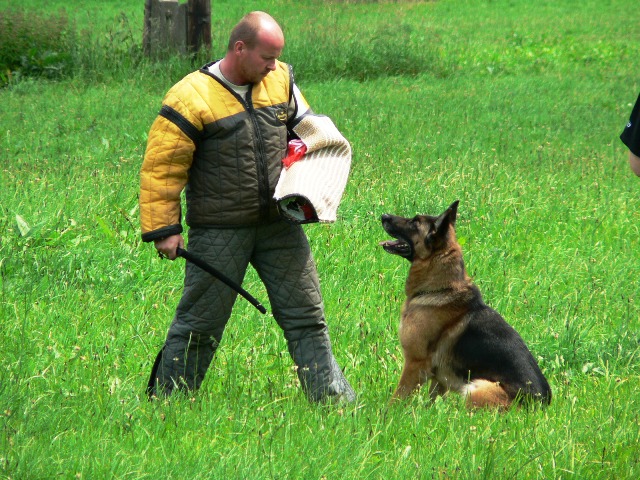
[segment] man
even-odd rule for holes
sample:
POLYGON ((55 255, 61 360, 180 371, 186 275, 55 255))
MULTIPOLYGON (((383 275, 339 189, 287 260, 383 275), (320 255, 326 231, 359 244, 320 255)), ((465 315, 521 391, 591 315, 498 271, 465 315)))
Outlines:
MULTIPOLYGON (((225 58, 188 75, 170 89, 151 128, 141 172, 140 209, 143 241, 154 242, 159 255, 174 260, 177 247, 183 247, 180 194, 185 189, 187 223, 189 227, 189 250, 240 284, 250 263, 266 287, 274 317, 283 331, 303 389, 311 401, 321 402, 330 398, 352 401, 355 394, 339 367, 332 353, 316 269, 305 233, 300 225, 282 220, 273 196, 287 150, 287 143, 297 123, 314 114, 293 81, 291 67, 278 60, 284 46, 284 35, 276 21, 265 12, 251 12, 232 29, 225 58)), ((156 361, 149 384, 149 395, 167 396, 175 390, 194 390, 199 388, 222 337, 236 297, 234 290, 188 262, 186 269, 184 290, 163 348, 156 361)))
POLYGON ((640 176, 640 96, 639 96, 632 111, 629 121, 625 127, 620 137, 624 144, 628 147, 630 152, 629 157, 629 163, 632 170, 637 176, 640 176))

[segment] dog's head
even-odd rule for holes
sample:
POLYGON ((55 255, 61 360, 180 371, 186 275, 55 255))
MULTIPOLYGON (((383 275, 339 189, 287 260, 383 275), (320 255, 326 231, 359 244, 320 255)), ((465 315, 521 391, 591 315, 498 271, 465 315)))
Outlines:
POLYGON ((439 217, 423 215, 418 215, 412 218, 407 218, 386 214, 382 215, 381 220, 384 230, 396 240, 385 241, 380 243, 386 252, 404 257, 411 262, 415 260, 428 258, 444 246, 449 238, 450 227, 455 227, 457 209, 459 201, 455 200, 439 217))

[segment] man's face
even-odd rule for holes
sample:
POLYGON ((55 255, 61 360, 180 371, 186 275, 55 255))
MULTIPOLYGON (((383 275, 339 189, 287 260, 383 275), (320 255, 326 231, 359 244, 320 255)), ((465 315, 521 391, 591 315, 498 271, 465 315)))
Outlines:
POLYGON ((266 75, 276 69, 276 60, 281 54, 284 47, 284 41, 281 36, 271 32, 262 32, 259 36, 255 46, 251 49, 245 45, 242 51, 240 58, 239 67, 240 73, 246 84, 251 83, 255 84, 261 82, 266 75))

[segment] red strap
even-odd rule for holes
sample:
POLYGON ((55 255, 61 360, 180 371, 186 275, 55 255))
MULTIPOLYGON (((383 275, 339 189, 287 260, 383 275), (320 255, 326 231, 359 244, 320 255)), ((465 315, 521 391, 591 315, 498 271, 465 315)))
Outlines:
POLYGON ((284 168, 287 169, 294 163, 299 160, 303 157, 307 150, 306 145, 302 141, 298 139, 293 140, 289 141, 288 146, 287 156, 282 160, 284 168))

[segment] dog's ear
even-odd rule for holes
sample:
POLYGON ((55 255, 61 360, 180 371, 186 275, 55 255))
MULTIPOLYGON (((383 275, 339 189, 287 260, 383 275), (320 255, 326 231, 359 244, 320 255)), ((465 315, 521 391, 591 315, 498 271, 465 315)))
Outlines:
POLYGON ((425 238, 424 243, 427 248, 434 248, 442 242, 446 240, 449 233, 449 226, 455 227, 455 225, 457 214, 458 200, 457 200, 449 206, 447 210, 437 217, 433 223, 433 228, 430 234, 425 238))
POLYGON ((435 225, 436 232, 440 232, 445 233, 448 231, 448 225, 455 226, 457 215, 457 208, 460 200, 457 200, 451 204, 446 211, 439 216, 436 220, 435 225))
POLYGON ((459 204, 459 200, 455 200, 449 207, 447 211, 449 211, 450 223, 451 225, 455 226, 456 221, 457 217, 457 209, 459 204))

